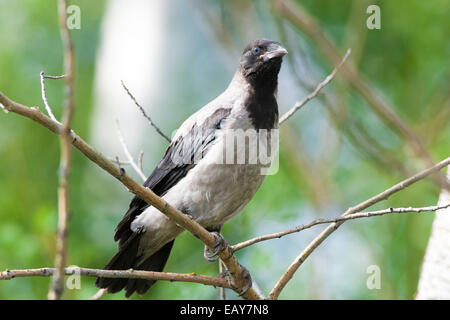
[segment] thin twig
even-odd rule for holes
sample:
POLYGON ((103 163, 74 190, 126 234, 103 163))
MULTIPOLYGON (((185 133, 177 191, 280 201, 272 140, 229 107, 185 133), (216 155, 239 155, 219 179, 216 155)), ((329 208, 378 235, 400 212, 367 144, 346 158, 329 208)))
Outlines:
POLYGON ((66 75, 60 75, 56 76, 48 75, 43 74, 43 77, 46 79, 51 79, 55 80, 62 79, 66 77, 66 75))
POLYGON ((141 150, 138 158, 138 165, 139 169, 143 172, 144 171, 143 168, 143 161, 144 151, 141 150))
POLYGON ((122 175, 126 173, 124 172, 126 172, 124 168, 121 167, 121 163, 118 156, 116 156, 115 161, 122 175))
POLYGON ((109 160, 119 164, 120 165, 131 165, 131 163, 129 161, 121 160, 116 156, 117 157, 110 157, 108 158, 109 160))
MULTIPOLYGON (((146 180, 146 176, 145 175, 140 168, 135 162, 134 159, 128 149, 127 145, 123 136, 121 132, 119 121, 116 118, 116 128, 118 137, 121 144, 124 152, 127 158, 129 163, 144 182, 146 180)), ((116 160, 118 161, 118 157, 116 160)))
POLYGON ((46 95, 45 82, 45 78, 54 79, 52 78, 48 78, 51 76, 45 76, 44 72, 42 70, 40 73, 41 91, 42 99, 44 103, 45 107, 46 110, 48 114, 53 121, 59 122, 54 115, 50 106, 47 99, 46 95))
MULTIPOLYGON (((194 273, 185 274, 165 272, 146 271, 138 270, 106 270, 85 268, 73 267, 69 267, 63 269, 65 275, 72 275, 76 274, 82 276, 109 278, 145 279, 150 280, 157 280, 190 282, 219 287, 231 288, 231 285, 228 280, 220 277, 214 277, 202 275, 198 275, 194 273)), ((39 269, 6 270, 0 273, 0 280, 8 280, 19 277, 44 277, 53 276, 56 272, 56 268, 37 268, 39 269)))
POLYGON ((58 200, 58 231, 56 245, 55 265, 56 271, 47 297, 52 300, 60 299, 64 288, 64 269, 66 265, 67 255, 67 241, 69 210, 69 175, 71 163, 71 144, 72 140, 70 127, 75 107, 74 92, 74 75, 75 65, 73 46, 71 35, 66 23, 67 19, 67 2, 64 0, 58 0, 58 8, 60 31, 64 49, 64 60, 66 91, 66 109, 63 115, 60 131, 60 142, 61 148, 59 177, 58 200))
POLYGON ((296 103, 293 107, 282 116, 279 121, 279 124, 281 124, 288 119, 297 111, 301 108, 308 102, 318 95, 321 90, 324 87, 334 78, 338 71, 341 67, 346 61, 351 52, 351 49, 349 48, 341 61, 335 68, 330 75, 329 75, 316 87, 314 91, 301 101, 296 103))
MULTIPOLYGON (((355 206, 350 208, 340 216, 343 217, 359 212, 383 200, 387 199, 392 195, 402 190, 447 166, 450 164, 450 156, 435 165, 425 170, 424 170, 409 178, 404 180, 390 188, 367 200, 355 206)), ((282 290, 300 266, 315 249, 345 221, 340 221, 331 224, 308 245, 294 261, 272 289, 269 295, 269 299, 277 299, 282 290)))
POLYGON ((136 99, 125 85, 123 81, 121 81, 121 83, 123 87, 132 100, 139 109, 143 115, 150 123, 157 132, 160 135, 164 138, 170 143, 171 141, 172 140, 160 130, 155 124, 152 120, 146 113, 142 106, 138 103, 136 99))
POLYGON ((416 208, 411 207, 403 208, 391 208, 382 210, 365 212, 360 212, 348 215, 349 216, 341 216, 336 218, 324 219, 323 218, 317 219, 305 224, 279 232, 259 236, 237 244, 232 246, 232 249, 234 252, 254 244, 260 242, 273 239, 282 237, 290 234, 299 232, 317 225, 324 224, 347 221, 348 220, 378 216, 387 214, 400 213, 409 213, 432 212, 436 211, 450 207, 450 203, 445 205, 439 206, 432 206, 416 208))
MULTIPOLYGON (((226 292, 224 287, 220 287, 220 296, 221 300, 226 300, 226 292)), ((225 268, 222 261, 219 259, 218 258, 219 264, 219 273, 222 274, 225 272, 225 268)))

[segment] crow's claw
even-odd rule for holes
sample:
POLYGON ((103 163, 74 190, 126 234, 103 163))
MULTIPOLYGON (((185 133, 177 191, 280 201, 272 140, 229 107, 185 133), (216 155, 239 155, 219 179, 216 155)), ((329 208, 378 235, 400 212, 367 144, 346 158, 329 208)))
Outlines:
POLYGON ((205 245, 204 252, 204 256, 206 260, 212 262, 217 261, 218 257, 217 257, 220 253, 224 251, 228 245, 226 241, 221 235, 219 232, 211 232, 214 236, 216 240, 215 243, 213 247, 213 251, 211 254, 209 251, 210 249, 206 246, 205 245))
POLYGON ((209 253, 209 247, 205 245, 204 248, 204 257, 207 261, 212 262, 217 261, 217 258, 213 258, 215 257, 213 255, 209 253))

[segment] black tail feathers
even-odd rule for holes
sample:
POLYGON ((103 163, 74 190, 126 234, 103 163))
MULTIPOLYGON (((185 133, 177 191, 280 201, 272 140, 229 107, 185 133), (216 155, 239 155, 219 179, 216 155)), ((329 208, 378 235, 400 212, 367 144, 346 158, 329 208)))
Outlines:
MULTIPOLYGON (((168 259, 171 250, 173 246, 174 240, 171 241, 166 244, 154 254, 142 262, 140 260, 140 256, 138 256, 138 249, 140 240, 142 233, 136 232, 129 237, 126 242, 119 246, 119 250, 116 254, 105 267, 106 270, 127 270, 131 268, 135 270, 162 271, 168 259)), ((155 280, 131 279, 123 278, 98 278, 95 285, 100 288, 106 288, 109 293, 115 293, 125 289, 127 298, 131 296, 135 291, 139 294, 143 294, 148 291, 151 286, 157 281, 155 280)))

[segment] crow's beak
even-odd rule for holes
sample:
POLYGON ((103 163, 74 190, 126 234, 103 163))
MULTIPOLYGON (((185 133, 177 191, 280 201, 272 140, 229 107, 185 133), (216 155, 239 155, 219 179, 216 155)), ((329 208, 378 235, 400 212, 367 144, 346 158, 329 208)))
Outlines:
POLYGON ((279 44, 274 43, 269 46, 268 51, 264 54, 259 57, 264 61, 267 61, 274 58, 281 57, 282 57, 288 53, 288 52, 284 47, 279 44))

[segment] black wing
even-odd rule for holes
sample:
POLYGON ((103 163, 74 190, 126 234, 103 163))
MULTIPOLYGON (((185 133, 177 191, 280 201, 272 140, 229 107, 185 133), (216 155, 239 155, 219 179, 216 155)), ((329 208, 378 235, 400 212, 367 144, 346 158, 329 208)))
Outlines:
MULTIPOLYGON (((198 160, 205 156, 208 151, 209 147, 216 137, 217 131, 220 129, 221 123, 231 112, 231 108, 219 108, 200 125, 194 124, 188 133, 184 136, 180 136, 177 140, 172 142, 167 149, 162 159, 147 180, 145 181, 144 186, 150 188, 157 196, 162 196, 183 178, 185 177, 189 170, 193 168, 198 160)), ((119 248, 123 245, 132 234, 130 226, 133 220, 146 209, 150 205, 136 195, 132 200, 128 210, 115 230, 114 240, 119 242, 119 248)))

